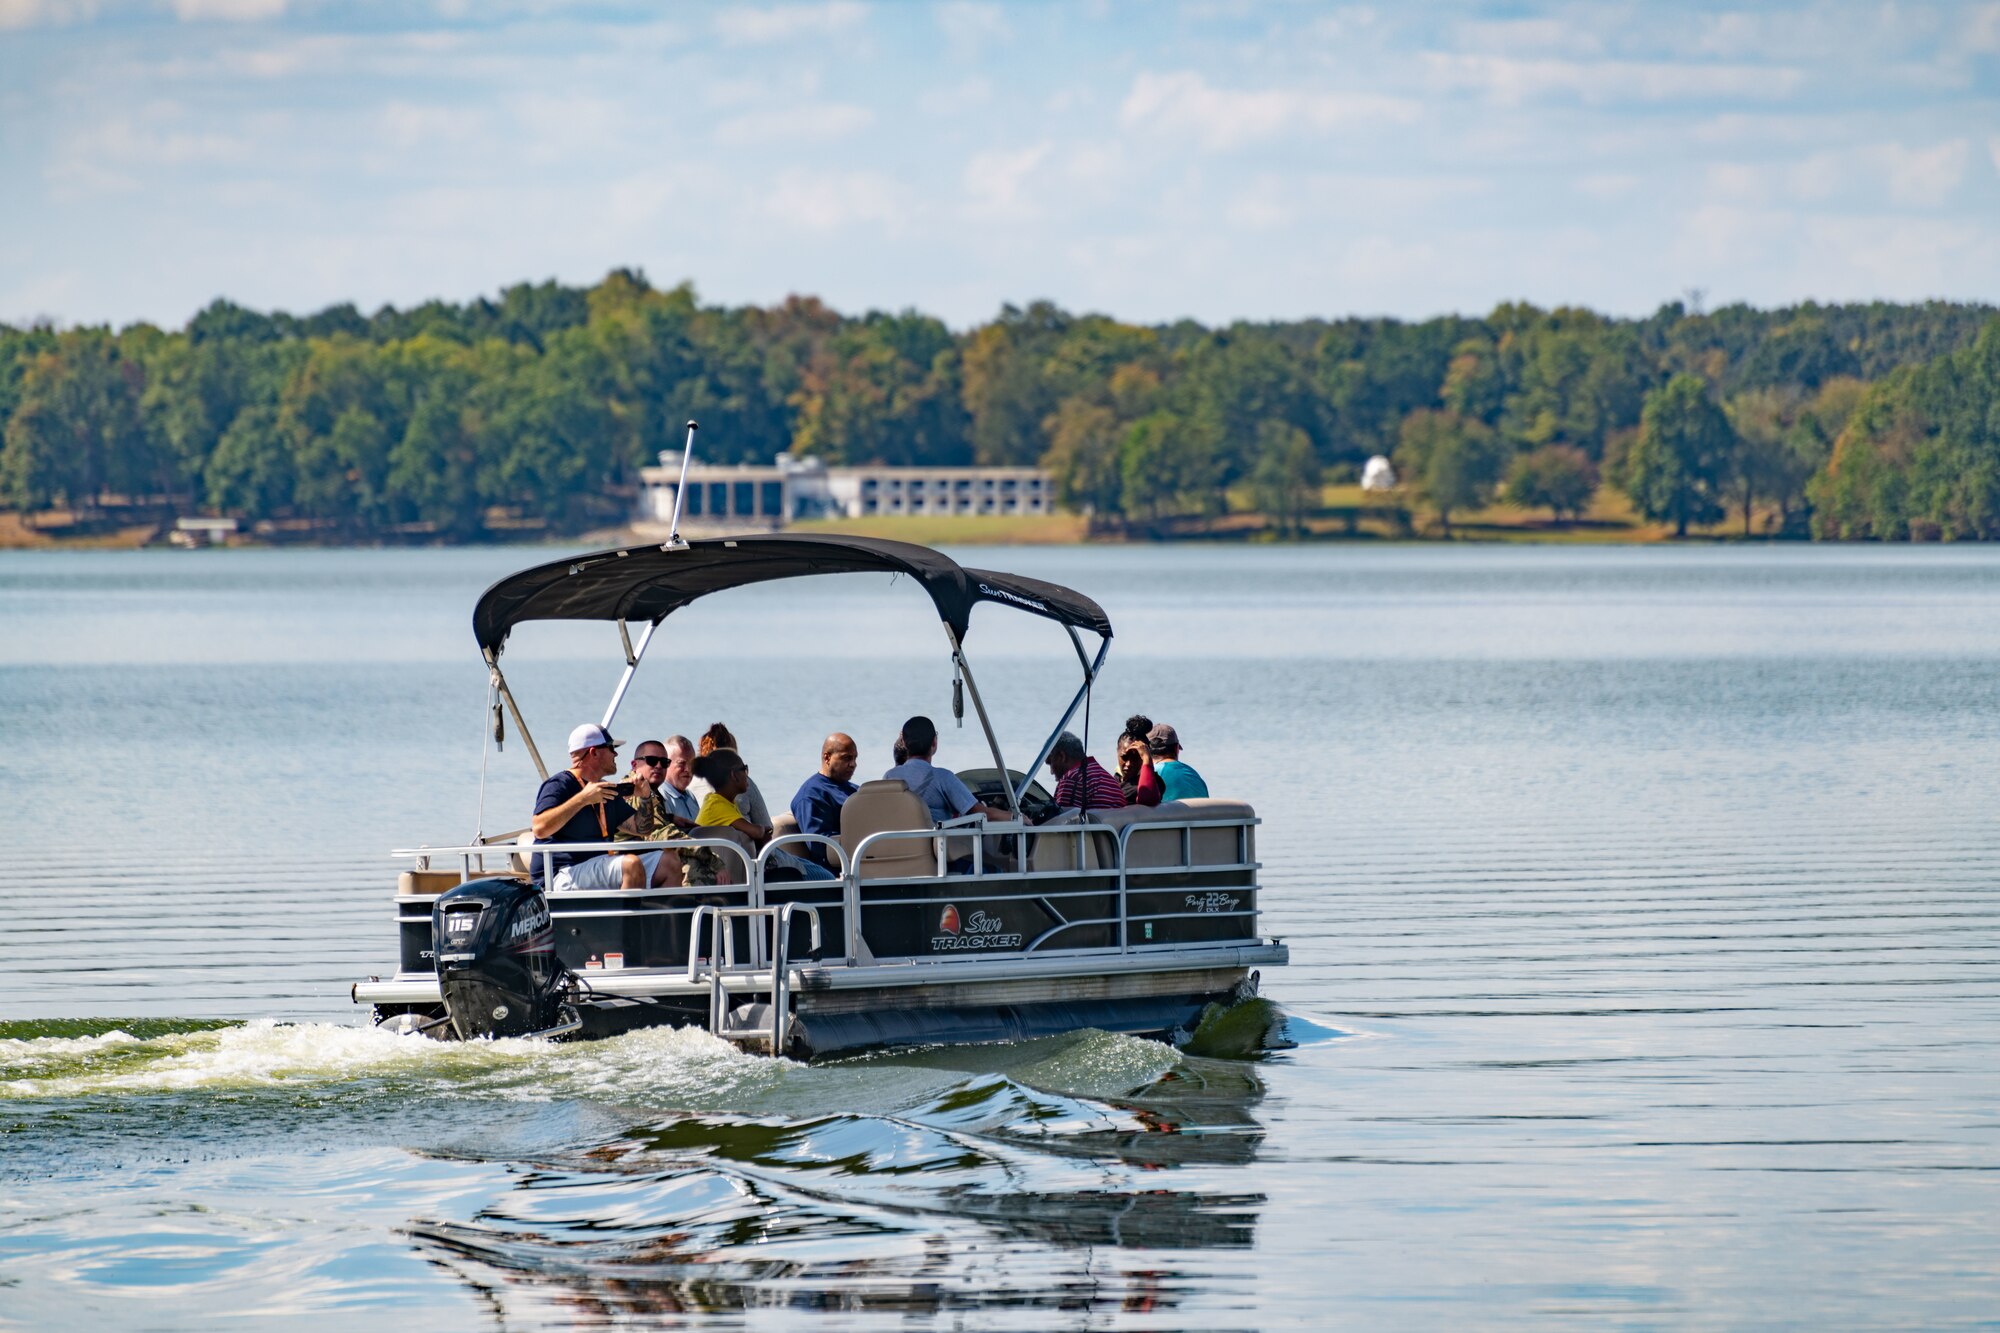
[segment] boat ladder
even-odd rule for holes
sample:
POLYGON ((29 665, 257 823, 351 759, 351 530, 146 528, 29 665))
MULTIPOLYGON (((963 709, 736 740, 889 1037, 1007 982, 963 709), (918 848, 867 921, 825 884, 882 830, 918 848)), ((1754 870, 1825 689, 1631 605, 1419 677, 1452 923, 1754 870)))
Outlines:
POLYGON ((705 978, 710 986, 709 1029, 713 1035, 743 1046, 764 1046, 772 1056, 785 1053, 792 1020, 788 953, 793 912, 804 912, 810 919, 811 945, 816 955, 821 946, 821 927, 817 909, 804 903, 751 907, 698 906, 691 922, 687 979, 696 984, 705 978), (734 923, 737 919, 769 925, 768 948, 761 951, 769 964, 736 959, 734 923), (712 923, 712 942, 708 955, 701 954, 704 923, 712 923), (738 997, 764 999, 764 1004, 736 1004, 738 997))

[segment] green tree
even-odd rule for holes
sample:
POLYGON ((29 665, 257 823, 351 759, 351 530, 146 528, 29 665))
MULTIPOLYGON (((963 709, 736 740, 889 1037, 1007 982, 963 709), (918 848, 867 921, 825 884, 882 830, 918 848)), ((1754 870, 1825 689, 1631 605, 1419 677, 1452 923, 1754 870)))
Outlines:
POLYGON ((1690 523, 1710 523, 1723 516, 1719 498, 1727 482, 1737 442, 1727 417, 1710 397, 1707 384, 1697 375, 1681 374, 1646 397, 1640 430, 1625 459, 1624 488, 1641 514, 1652 520, 1673 522, 1677 536, 1685 536, 1690 523))
POLYGON ((1525 508, 1550 508, 1556 523, 1578 517, 1589 504, 1600 484, 1599 471, 1588 455, 1574 446, 1549 445, 1514 457, 1509 468, 1503 493, 1509 503, 1525 508))
POLYGON ((1065 400, 1047 425, 1051 445, 1041 464, 1050 470, 1060 504, 1098 517, 1115 518, 1123 513, 1123 480, 1120 451, 1121 436, 1119 419, 1112 409, 1076 396, 1065 400))
POLYGON ((295 480, 292 453, 273 408, 255 404, 239 413, 222 435, 205 468, 205 488, 209 507, 247 518, 265 518, 279 513, 291 505, 295 480))
POLYGON ((1319 508, 1325 471, 1307 433, 1284 421, 1268 420, 1260 424, 1257 445, 1257 462, 1251 476, 1251 486, 1256 506, 1273 520, 1280 535, 1295 537, 1304 535, 1306 517, 1319 508))
POLYGON ((400 440, 389 451, 388 485, 411 503, 423 520, 434 524, 440 533, 461 539, 477 533, 482 519, 473 439, 468 436, 459 412, 438 396, 427 396, 419 401, 400 440))
POLYGON ((1221 498, 1217 480, 1217 463, 1221 433, 1219 423, 1200 415, 1185 415, 1160 408, 1128 426, 1121 440, 1119 459, 1124 508, 1154 521, 1172 512, 1212 512, 1219 508, 1221 498))
POLYGON ((1966 347, 1926 364, 1893 372, 1863 396, 1848 419, 1826 468, 1812 484, 1814 535, 1847 538, 2000 539, 2000 318, 1995 319, 1966 347))
POLYGON ((1050 359, 1072 324, 1071 317, 1050 303, 1036 302, 1024 310, 1006 306, 997 321, 973 332, 963 351, 963 394, 974 458, 984 464, 1024 464, 1040 457, 1047 447, 1040 427, 1059 405, 1059 387, 1048 373, 1050 359))
POLYGON ((964 464, 971 461, 958 376, 958 360, 949 331, 938 322, 910 313, 900 316, 871 315, 857 325, 848 325, 818 348, 806 366, 792 400, 797 412, 791 452, 824 457, 829 463, 912 465, 964 464))
POLYGON ((144 365, 125 356, 108 330, 85 329, 58 334, 49 349, 30 359, 22 374, 17 403, 0 445, 0 482, 12 503, 28 509, 59 503, 75 508, 95 507, 109 490, 129 494, 151 492, 159 472, 141 421, 139 406, 144 387, 144 365))
POLYGON ((1437 512, 1443 533, 1449 537, 1452 511, 1481 507, 1490 501, 1508 460, 1508 450, 1491 429, 1480 422, 1447 411, 1422 409, 1410 413, 1403 421, 1393 459, 1398 475, 1437 512))

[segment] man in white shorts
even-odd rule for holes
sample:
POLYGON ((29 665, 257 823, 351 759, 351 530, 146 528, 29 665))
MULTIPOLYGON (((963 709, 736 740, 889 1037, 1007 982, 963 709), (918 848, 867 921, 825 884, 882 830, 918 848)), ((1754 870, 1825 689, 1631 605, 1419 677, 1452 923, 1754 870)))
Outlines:
MULTIPOLYGON (((617 771, 616 741, 597 724, 581 724, 569 734, 570 767, 540 784, 530 828, 539 845, 610 842, 620 828, 634 823, 637 811, 618 794, 618 783, 604 780, 617 771)), ((531 871, 539 880, 545 855, 553 869, 553 887, 556 891, 626 889, 682 884, 682 867, 678 855, 669 848, 636 853, 558 852, 537 853, 531 871)), ((637 769, 628 779, 634 784, 634 795, 643 799, 652 795, 652 781, 637 769)))

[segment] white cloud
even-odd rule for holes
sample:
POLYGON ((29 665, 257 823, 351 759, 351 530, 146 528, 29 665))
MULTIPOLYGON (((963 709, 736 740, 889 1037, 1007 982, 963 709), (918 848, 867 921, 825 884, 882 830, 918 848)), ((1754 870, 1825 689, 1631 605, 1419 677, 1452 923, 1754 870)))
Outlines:
POLYGON ((1603 36, 1586 26, 1555 17, 1538 17, 1494 20, 1473 20, 1457 25, 1458 47, 1493 53, 1563 53, 1575 56, 1597 56, 1603 52, 1603 36))
POLYGON ((1415 120, 1419 107, 1409 100, 1362 92, 1326 92, 1283 89, 1235 90, 1215 88, 1200 74, 1189 70, 1171 73, 1139 73, 1120 109, 1120 121, 1127 127, 1194 139, 1210 149, 1227 149, 1297 131, 1327 132, 1374 122, 1415 120))
POLYGON ((287 8, 287 0, 173 0, 174 13, 183 22, 221 21, 230 22, 262 21, 282 16, 287 8))
POLYGON ((1576 98, 1588 103, 1649 102, 1735 97, 1775 100, 1792 96, 1805 81, 1802 70, 1785 66, 1609 60, 1588 61, 1551 58, 1520 58, 1488 54, 1427 52, 1423 61, 1431 85, 1442 90, 1481 92, 1497 102, 1510 105, 1557 97, 1576 98))
POLYGON ((1704 189, 1711 198, 1717 196, 1741 202, 1769 202, 1774 192, 1770 180, 1772 172, 1766 165, 1737 162, 1723 162, 1710 165, 1703 174, 1704 189))
POLYGON ((1959 44, 1963 50, 1984 53, 2000 53, 2000 3, 1990 3, 1972 7, 1964 16, 1963 36, 1959 44))
POLYGON ((396 101, 390 101, 377 115, 379 131, 386 142, 397 149, 406 150, 433 144, 463 144, 473 141, 485 127, 486 118, 481 112, 464 108, 396 101))
POLYGON ((852 0, 829 0, 819 5, 783 5, 767 8, 744 6, 732 7, 717 15, 714 21, 714 30, 726 43, 737 45, 756 45, 778 43, 809 37, 824 37, 859 26, 867 16, 867 7, 852 0))
POLYGON ((240 160, 250 155, 254 145, 248 138, 209 130, 168 128, 166 122, 179 118, 178 109, 163 104, 145 107, 139 117, 113 116, 100 121, 65 142, 61 156, 71 161, 123 165, 138 168, 240 160))
POLYGON ((1934 208, 1944 204, 1963 182, 1973 156, 1971 141, 1959 138, 1919 148, 1892 142, 1846 146, 1814 152, 1789 164, 1733 161, 1710 164, 1704 176, 1709 195, 1746 203, 1822 205, 1841 200, 1875 211, 1885 198, 1891 203, 1912 208, 1934 208))
POLYGON ((97 0, 0 0, 0 30, 19 29, 45 25, 52 26, 81 22, 94 17, 98 9, 97 0))
POLYGON ((1296 220, 1296 213, 1287 201, 1284 183, 1268 176, 1252 182, 1249 187, 1232 193, 1224 209, 1224 216, 1233 226, 1246 230, 1276 230, 1290 225, 1296 220))
POLYGON ((994 90, 991 81, 983 76, 974 76, 930 89, 919 96, 918 103, 921 109, 933 115, 952 115, 961 114, 987 105, 992 101, 994 90))
POLYGON ((519 127, 519 136, 507 136, 510 144, 517 143, 524 159, 539 164, 572 164, 589 160, 601 154, 620 159, 635 151, 634 140, 643 138, 647 130, 646 121, 629 105, 609 97, 577 93, 533 92, 512 99, 509 109, 519 127))
POLYGON ((911 211, 903 188, 891 178, 874 171, 793 171, 781 174, 766 200, 766 211, 774 217, 810 230, 832 230, 860 223, 877 223, 897 227, 907 219, 911 211))
POLYGON ((1010 40, 1014 33, 1000 5, 987 3, 971 3, 967 0, 953 0, 937 7, 933 14, 948 43, 961 58, 975 58, 987 47, 1010 40))
POLYGON ((95 195, 135 193, 140 189, 140 181, 129 172, 111 170, 87 160, 63 160, 52 165, 45 174, 53 198, 61 201, 73 201, 95 195))
POLYGON ((1608 202, 1628 197, 1643 184, 1644 178, 1637 173, 1627 172, 1603 172, 1587 174, 1573 183, 1576 191, 1590 198, 1608 202))
POLYGON ((1944 202, 1963 181, 1970 159, 1970 142, 1962 138, 1923 148, 1908 148, 1899 144, 1886 145, 1880 150, 1885 164, 1891 197, 1897 202, 1917 206, 1935 206, 1944 202))
POLYGON ((733 146, 758 144, 823 143, 845 138, 867 128, 876 119, 873 112, 860 106, 841 104, 806 104, 751 112, 728 119, 718 126, 715 133, 715 142, 733 146))
MULTIPOLYGON (((1849 151, 1822 151, 1810 155, 1783 172, 1783 183, 1791 198, 1802 201, 1819 201, 1831 198, 1847 187, 1855 186, 1864 174, 1858 153, 1849 151)), ((1737 166, 1736 171, 1750 173, 1752 168, 1737 166)), ((1767 173, 1760 171, 1755 173, 1760 183, 1767 173)))
POLYGON ((1031 200, 1025 197, 1025 188, 1030 178, 1050 155, 1050 145, 1046 142, 1015 150, 994 150, 976 154, 968 163, 961 177, 965 190, 972 203, 982 214, 1018 216, 1034 211, 1031 200))

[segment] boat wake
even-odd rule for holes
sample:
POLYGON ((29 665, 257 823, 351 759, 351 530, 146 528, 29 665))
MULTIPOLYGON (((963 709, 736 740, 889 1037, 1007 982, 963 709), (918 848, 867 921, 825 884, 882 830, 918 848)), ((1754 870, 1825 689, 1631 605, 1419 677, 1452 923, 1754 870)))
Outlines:
MULTIPOLYGON (((45 1180, 58 1138, 64 1148, 58 1189, 75 1209, 78 1253, 69 1254, 61 1214, 29 1219, 43 1263, 25 1279, 27 1308, 119 1310, 127 1288, 240 1282, 270 1310, 322 1314, 309 1283, 264 1292, 241 1246, 245 1214, 256 1212, 259 1262, 295 1250, 273 1273, 345 1264, 365 1249, 400 1248, 450 1272, 512 1326, 684 1311, 788 1306, 890 1313, 996 1308, 1154 1310, 1172 1305, 1184 1280, 1213 1291, 1218 1275, 1190 1257, 1252 1244, 1262 1197, 1215 1186, 1255 1159, 1263 1139, 1257 1065, 1185 1054, 1157 1043, 1093 1031, 1004 1046, 944 1048, 808 1066, 746 1055, 698 1030, 645 1029, 604 1043, 429 1042, 365 1028, 259 1023, 74 1025, 55 1033, 0 1027, 0 1184, 16 1168, 45 1180), (143 1248, 112 1258, 99 1254, 106 1212, 175 1216, 173 1261, 151 1270, 143 1248), (339 1228, 258 1211, 272 1173, 305 1171, 348 1220, 339 1228), (148 1199, 144 1158, 171 1151, 157 1200, 148 1199)), ((14 1224, 0 1224, 1 1258, 14 1224)))

